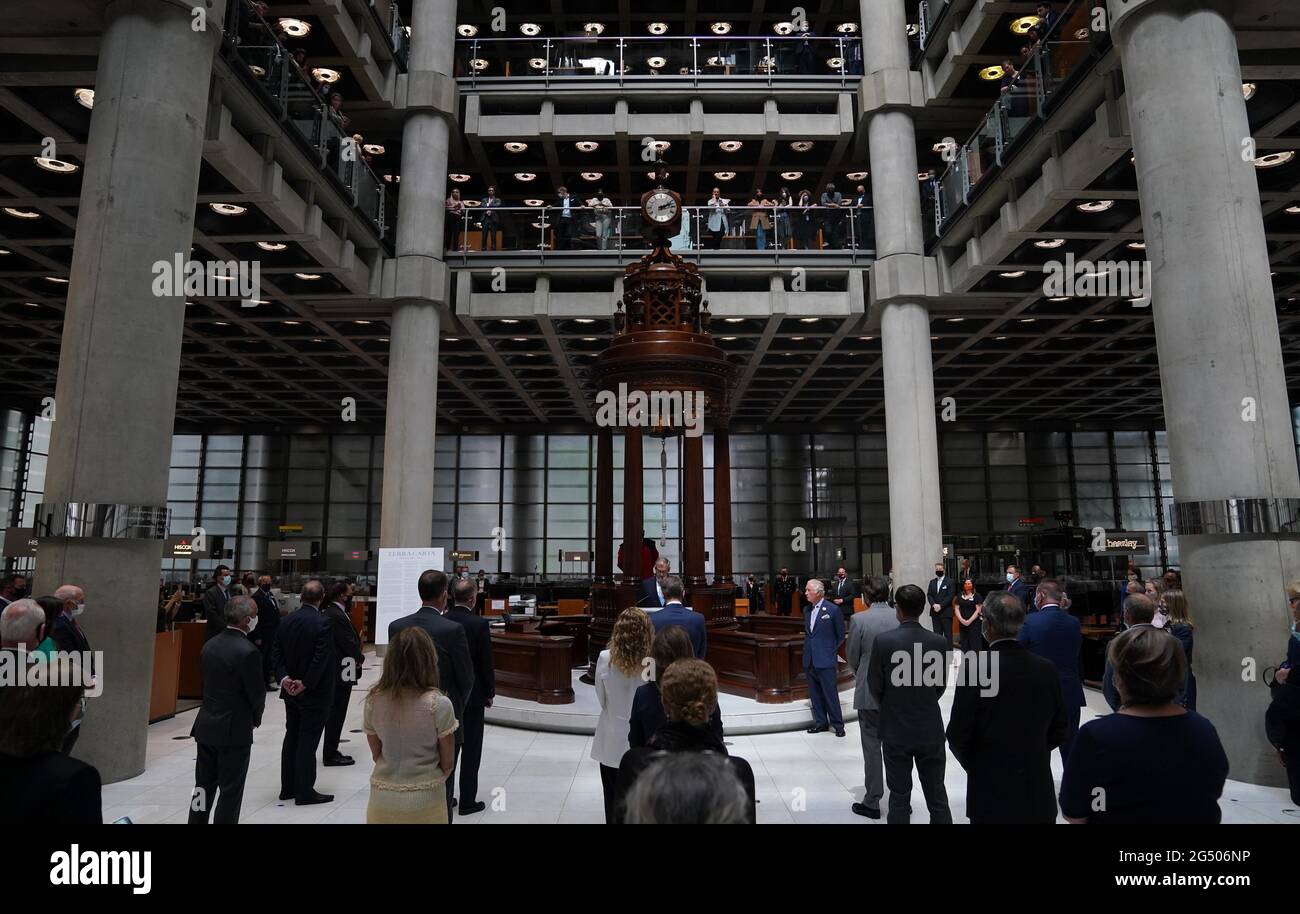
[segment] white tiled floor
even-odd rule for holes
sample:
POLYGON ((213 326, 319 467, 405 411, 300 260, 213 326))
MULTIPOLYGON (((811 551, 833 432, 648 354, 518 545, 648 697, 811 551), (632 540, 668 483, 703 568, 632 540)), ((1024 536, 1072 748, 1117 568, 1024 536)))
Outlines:
MULTIPOLYGON (((480 799, 490 804, 487 812, 457 819, 457 823, 600 823, 604 821, 599 767, 590 757, 590 736, 536 732, 488 725, 480 774, 480 799)), ((844 740, 827 733, 812 736, 801 731, 728 737, 729 751, 748 760, 756 775, 759 823, 875 823, 851 814, 849 805, 862 794, 863 770, 855 723, 844 740)), ((343 750, 357 759, 356 766, 318 769, 317 789, 336 796, 332 804, 301 808, 278 801, 280 748, 284 720, 283 703, 268 693, 267 712, 255 740, 240 821, 247 823, 364 822, 371 761, 360 727, 362 690, 376 680, 379 666, 371 658, 350 703, 343 750)), ((149 728, 147 770, 136 778, 104 787, 104 821, 126 816, 138 823, 185 821, 192 783, 195 748, 188 736, 194 710, 149 728)), ((1229 781, 1221 802, 1224 823, 1300 823, 1284 790, 1229 781)), ((946 784, 955 821, 965 822, 965 772, 949 755, 946 784)), ((929 820, 918 784, 913 793, 914 823, 929 820)), ((1104 709, 1100 694, 1089 691, 1085 721, 1104 709)), ((951 690, 942 702, 946 720, 951 704, 951 690)), ((1053 754, 1053 767, 1059 783, 1059 754, 1053 754)))

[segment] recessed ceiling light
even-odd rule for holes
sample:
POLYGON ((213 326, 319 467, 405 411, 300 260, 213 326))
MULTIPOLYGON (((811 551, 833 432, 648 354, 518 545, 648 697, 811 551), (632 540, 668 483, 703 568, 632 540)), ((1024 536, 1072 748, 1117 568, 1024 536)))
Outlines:
POLYGON ((69 280, 65 278, 57 277, 47 276, 43 278, 47 281, 56 284, 69 284, 69 280))
POLYGON ((312 25, 300 19, 287 17, 278 19, 278 23, 285 33, 291 37, 297 38, 304 37, 310 33, 312 25))
POLYGON ((286 326, 298 326, 301 322, 290 320, 286 320, 281 323, 286 326))
POLYGON ((773 29, 776 34, 784 36, 787 36, 793 33, 794 29, 792 22, 779 22, 774 25, 773 29))
POLYGON ((1024 35, 1041 23, 1041 18, 1035 15, 1028 15, 1016 19, 1009 25, 1012 32, 1018 35, 1024 35))
POLYGON ((72 163, 53 158, 49 158, 41 156, 35 156, 34 161, 38 167, 51 172, 65 174, 74 173, 80 170, 80 166, 72 163))
POLYGON ((598 22, 589 22, 584 24, 584 30, 588 32, 594 32, 598 35, 605 33, 606 26, 602 23, 598 22))
POLYGON ((539 207, 544 205, 544 200, 536 198, 530 198, 522 201, 525 206, 534 207, 539 207))
POLYGON ((372 321, 362 319, 358 319, 353 322, 358 325, 369 325, 372 321))
POLYGON ((531 37, 540 34, 541 29, 540 25, 534 23, 526 22, 521 24, 519 28, 521 33, 531 37))
POLYGON ((793 341, 804 341, 806 337, 800 336, 791 337, 792 342, 793 341))
POLYGON ((714 172, 714 176, 717 180, 724 181, 728 181, 732 180, 736 177, 736 173, 732 171, 721 171, 717 172, 714 172))
POLYGON ((646 61, 648 66, 653 69, 660 69, 666 66, 667 62, 666 58, 662 56, 650 56, 646 61))
POLYGON ((224 203, 211 203, 209 205, 212 210, 218 214, 225 216, 236 216, 241 215, 247 212, 247 208, 236 204, 224 203))
POLYGON ((287 244, 277 242, 260 241, 256 243, 258 247, 266 251, 281 251, 287 248, 287 244))
POLYGON ((528 144, 520 141, 510 141, 503 144, 506 151, 514 153, 522 153, 528 149, 528 144))
POLYGON ((1098 200, 1082 203, 1077 205, 1076 209, 1081 212, 1090 213, 1098 213, 1106 211, 1112 208, 1115 204, 1115 200, 1098 200))
POLYGON ((740 140, 727 140, 719 142, 719 148, 725 152, 735 152, 742 148, 743 144, 740 140))
POLYGON ((318 280, 322 277, 320 274, 298 272, 293 275, 300 279, 310 281, 318 280))
POLYGON ((1047 300, 1054 302, 1060 302, 1068 300, 1068 296, 1057 296, 1055 297, 1051 297, 1047 300))
POLYGON ((729 22, 715 22, 710 24, 710 30, 715 34, 721 35, 729 33, 732 28, 732 24, 729 22))
POLYGON ((964 321, 964 318, 957 317, 955 318, 951 318, 947 319, 947 322, 952 323, 959 323, 964 321))
POLYGON ((833 57, 827 59, 827 66, 833 69, 841 69, 844 65, 844 57, 833 57))
POLYGON ((500 322, 507 324, 515 324, 519 323, 518 319, 502 318, 500 322))
POLYGON ((483 58, 471 58, 470 63, 471 69, 478 71, 486 70, 490 64, 488 60, 483 58))
POLYGON ((584 337, 581 339, 585 342, 594 342, 598 341, 598 338, 594 337, 584 337))
POLYGON ((364 144, 362 148, 367 153, 373 155, 383 155, 386 150, 383 145, 371 143, 372 144, 364 144))
POLYGON ((12 252, 6 249, 0 248, 0 256, 8 256, 12 252))
POLYGON ((725 336, 720 338, 723 341, 734 341, 738 338, 734 336, 725 336))
POLYGON ((310 74, 319 81, 328 84, 333 84, 339 81, 341 74, 338 70, 326 67, 313 67, 310 74))
POLYGON ((579 141, 575 143, 575 147, 580 151, 586 153, 590 153, 596 151, 599 147, 599 143, 595 141, 579 141))
POLYGON ((1134 250, 1146 250, 1146 243, 1139 241, 1135 241, 1134 242, 1130 242, 1125 246, 1129 249, 1134 250))
POLYGON ((919 24, 915 23, 908 23, 905 28, 905 32, 908 37, 916 37, 919 33, 919 24))
POLYGON ((1095 318, 1090 320, 1091 323, 1101 323, 1105 321, 1105 318, 1095 318))
POLYGON ((846 22, 836 25, 836 31, 842 34, 855 34, 858 30, 858 24, 853 22, 846 22))
POLYGON ((874 339, 874 337, 872 336, 862 336, 858 338, 861 340, 859 341, 870 341, 874 339))
POLYGON ((1001 65, 994 65, 983 68, 978 72, 978 76, 982 79, 988 81, 995 81, 1000 79, 1005 75, 1005 71, 1001 65))
POLYGON ((260 78, 266 76, 266 69, 256 64, 249 64, 249 71, 256 77, 260 78))
POLYGON ((248 304, 253 306, 269 304, 270 302, 268 300, 256 299, 247 300, 248 304))
POLYGON ((27 307, 38 308, 42 306, 38 303, 31 302, 26 302, 25 304, 27 307))
POLYGON ((1043 249, 1053 249, 1062 246, 1066 243, 1066 239, 1057 238, 1055 239, 1041 239, 1034 242, 1034 246, 1043 249))
POLYGON ((471 176, 466 174, 456 173, 448 173, 448 179, 456 183, 465 183, 471 180, 471 176))
POLYGON ((1242 84, 1243 96, 1245 100, 1250 100, 1256 94, 1257 88, 1256 83, 1246 82, 1242 84))
POLYGON ((1075 39, 1079 41, 1089 40, 1090 35, 1090 31, 1088 27, 1084 27, 1076 30, 1074 34, 1075 39))
POLYGON ((459 342, 459 338, 450 337, 444 339, 444 342, 453 343, 459 342))
POLYGON ((1285 211, 1289 214, 1300 215, 1300 204, 1287 207, 1285 211))
POLYGON ((860 181, 866 179, 869 173, 865 171, 858 171, 856 172, 851 172, 846 174, 846 178, 851 181, 860 181))
POLYGON ((95 94, 95 90, 88 88, 78 88, 74 90, 74 97, 82 106, 88 109, 93 109, 95 94))
POLYGON ((1019 319, 1019 323, 1031 323, 1035 322, 1035 319, 1031 318, 1019 319))
POLYGON ((788 171, 780 173, 782 178, 788 180, 797 180, 802 177, 804 173, 801 171, 788 171))
POLYGON ((477 26, 470 24, 461 24, 457 26, 457 32, 461 37, 470 38, 474 37, 478 34, 479 30, 477 26))
POLYGON ((514 337, 511 341, 523 343, 528 341, 527 338, 519 337, 514 337))
POLYGON ((790 146, 794 151, 801 152, 810 151, 813 147, 813 142, 804 140, 802 141, 795 141, 791 142, 790 146))
POLYGON ((36 211, 11 207, 4 207, 3 211, 7 214, 16 218, 31 220, 40 219, 42 214, 36 211))
POLYGON ((820 319, 816 317, 807 317, 805 318, 801 318, 799 322, 806 323, 815 323, 820 319))
POLYGON ((1296 152, 1289 150, 1277 152, 1269 153, 1256 157, 1254 161, 1255 166, 1262 169, 1275 167, 1289 163, 1296 157, 1296 152))
POLYGON ((645 147, 653 151, 662 153, 668 150, 671 146, 671 142, 666 140, 650 140, 644 143, 645 147))
POLYGON ((739 323, 743 322, 744 318, 736 317, 730 317, 723 319, 729 323, 739 323))
POLYGON ((582 172, 579 176, 584 180, 591 182, 599 181, 603 176, 602 172, 593 171, 589 172, 582 172))
POLYGON ((1004 336, 999 336, 995 338, 998 341, 1004 341, 1008 339, 1008 337, 1004 336))
POLYGON ((536 174, 527 172, 514 173, 515 180, 516 179, 523 182, 530 182, 536 179, 536 174))
POLYGON ((585 318, 575 318, 576 323, 585 324, 590 324, 595 322, 595 319, 585 318))
POLYGON ((650 22, 647 27, 648 32, 653 35, 664 35, 668 30, 668 25, 664 22, 650 22))
POLYGON ((543 70, 547 67, 547 62, 546 58, 538 57, 534 57, 529 59, 528 63, 530 68, 534 70, 543 70))

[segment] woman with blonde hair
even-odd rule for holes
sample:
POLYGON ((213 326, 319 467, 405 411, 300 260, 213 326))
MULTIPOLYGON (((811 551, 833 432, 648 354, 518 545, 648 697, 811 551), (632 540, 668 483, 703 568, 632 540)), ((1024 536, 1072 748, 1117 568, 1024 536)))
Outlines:
POLYGON ((367 813, 367 823, 392 824, 449 824, 445 783, 455 764, 454 732, 458 726, 452 701, 440 690, 437 654, 431 637, 422 628, 412 627, 399 631, 389 643, 380 680, 367 694, 363 708, 363 724, 374 762, 367 813))
POLYGON ((643 683, 642 672, 646 667, 645 660, 650 654, 653 636, 653 627, 647 614, 638 607, 629 607, 621 612, 617 619, 607 648, 601 652, 596 663, 595 678, 596 695, 601 708, 594 736, 591 757, 599 762, 604 796, 606 824, 614 823, 613 808, 614 794, 620 761, 629 747, 630 716, 635 693, 643 683))
POLYGON ((1196 711, 1196 682, 1193 669, 1194 623, 1191 617, 1185 593, 1180 589, 1168 589, 1164 591, 1161 607, 1167 617, 1166 629, 1179 641, 1183 649, 1187 665, 1187 677, 1182 700, 1182 705, 1190 711, 1196 711))

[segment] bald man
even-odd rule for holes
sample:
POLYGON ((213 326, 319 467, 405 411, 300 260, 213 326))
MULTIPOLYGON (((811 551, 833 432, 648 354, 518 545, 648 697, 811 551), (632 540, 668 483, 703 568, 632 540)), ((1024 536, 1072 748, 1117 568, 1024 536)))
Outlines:
POLYGON ((8 604, 0 614, 0 647, 8 649, 21 649, 30 652, 45 638, 45 612, 33 599, 19 599, 8 604))

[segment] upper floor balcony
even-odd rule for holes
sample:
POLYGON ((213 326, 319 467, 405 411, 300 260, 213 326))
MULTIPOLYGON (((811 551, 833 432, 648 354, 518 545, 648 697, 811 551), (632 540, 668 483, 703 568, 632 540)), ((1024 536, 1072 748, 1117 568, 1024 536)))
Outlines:
POLYGON ((509 90, 524 88, 594 88, 613 87, 652 88, 669 84, 676 87, 755 88, 810 85, 822 88, 844 87, 857 82, 863 73, 862 42, 855 34, 849 32, 828 36, 784 35, 761 36, 745 35, 522 37, 474 36, 457 40, 456 74, 462 86, 480 91, 509 90))

